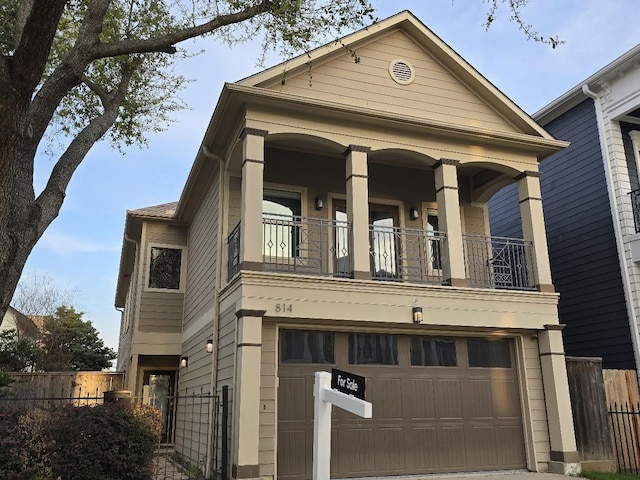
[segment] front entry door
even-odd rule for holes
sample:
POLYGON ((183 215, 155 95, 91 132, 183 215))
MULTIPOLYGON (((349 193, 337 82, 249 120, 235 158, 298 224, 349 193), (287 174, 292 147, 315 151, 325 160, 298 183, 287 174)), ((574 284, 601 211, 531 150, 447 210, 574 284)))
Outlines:
POLYGON ((398 207, 387 205, 370 204, 369 210, 370 220, 370 246, 372 275, 374 279, 382 280, 399 278, 399 250, 398 233, 399 220, 398 207))
POLYGON ((176 372, 171 370, 167 371, 157 370, 159 371, 145 371, 143 384, 149 387, 149 404, 157 408, 161 411, 162 421, 162 430, 161 443, 173 443, 173 422, 175 406, 175 392, 176 372))

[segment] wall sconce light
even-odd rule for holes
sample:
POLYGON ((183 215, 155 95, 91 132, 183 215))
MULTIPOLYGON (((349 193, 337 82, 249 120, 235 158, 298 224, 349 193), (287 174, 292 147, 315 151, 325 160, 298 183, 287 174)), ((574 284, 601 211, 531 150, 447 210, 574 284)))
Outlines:
POLYGON ((186 368, 188 365, 188 357, 186 356, 182 356, 180 360, 180 366, 186 368))
POLYGON ((417 208, 413 207, 411 207, 410 210, 410 216, 411 220, 417 220, 419 217, 419 212, 417 208))
POLYGON ((207 353, 212 353, 213 351, 213 339, 208 339, 207 342, 206 349, 207 353))
POLYGON ((323 209, 324 205, 323 198, 319 197, 316 197, 315 200, 315 209, 319 211, 323 209))
POLYGON ((422 307, 418 306, 414 306, 412 309, 413 321, 415 323, 421 323, 423 320, 423 314, 422 307))

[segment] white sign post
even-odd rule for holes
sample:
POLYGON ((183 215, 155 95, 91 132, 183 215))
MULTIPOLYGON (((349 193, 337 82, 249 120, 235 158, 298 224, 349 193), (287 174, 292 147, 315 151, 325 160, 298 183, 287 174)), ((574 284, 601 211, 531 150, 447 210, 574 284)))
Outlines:
POLYGON ((314 388, 314 433, 313 456, 313 480, 330 480, 331 439, 331 406, 335 405, 363 418, 372 418, 372 407, 371 403, 331 389, 331 374, 327 372, 316 372, 314 388))

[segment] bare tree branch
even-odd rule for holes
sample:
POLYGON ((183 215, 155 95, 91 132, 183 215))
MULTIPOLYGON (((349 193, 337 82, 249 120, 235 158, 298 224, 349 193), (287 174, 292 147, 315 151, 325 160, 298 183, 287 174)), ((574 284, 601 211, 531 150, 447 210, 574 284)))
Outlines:
POLYGON ((176 52, 175 44, 212 32, 222 27, 243 22, 261 14, 269 12, 273 6, 270 0, 264 0, 263 2, 232 14, 220 15, 208 22, 154 38, 144 39, 126 39, 121 41, 101 44, 94 49, 94 58, 100 58, 137 53, 163 52, 172 54, 176 52))
POLYGON ((73 174, 95 142, 101 138, 111 126, 117 117, 119 108, 124 100, 135 69, 139 66, 141 59, 138 59, 122 66, 122 78, 115 93, 102 114, 91 121, 72 141, 55 165, 45 188, 36 200, 37 205, 41 211, 40 219, 38 223, 37 233, 38 239, 52 221, 56 218, 65 196, 66 189, 71 179, 73 174))
POLYGON ((84 84, 93 92, 99 97, 102 104, 104 108, 107 108, 111 100, 111 95, 100 86, 87 77, 84 74, 81 78, 81 82, 84 84))
POLYGON ((60 63, 46 80, 34 97, 29 107, 28 116, 32 131, 31 148, 34 153, 41 140, 60 102, 69 91, 80 83, 83 74, 87 66, 93 59, 91 52, 92 46, 99 43, 99 36, 102 30, 102 24, 111 0, 93 0, 89 5, 77 39, 74 46, 63 62, 60 63))

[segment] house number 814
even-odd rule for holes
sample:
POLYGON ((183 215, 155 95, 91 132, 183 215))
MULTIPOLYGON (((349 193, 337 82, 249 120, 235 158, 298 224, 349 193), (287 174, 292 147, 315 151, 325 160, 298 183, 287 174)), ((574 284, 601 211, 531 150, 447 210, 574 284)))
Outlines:
POLYGON ((276 313, 287 312, 291 313, 292 311, 292 304, 282 303, 276 303, 275 308, 276 313))

